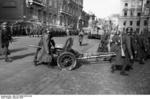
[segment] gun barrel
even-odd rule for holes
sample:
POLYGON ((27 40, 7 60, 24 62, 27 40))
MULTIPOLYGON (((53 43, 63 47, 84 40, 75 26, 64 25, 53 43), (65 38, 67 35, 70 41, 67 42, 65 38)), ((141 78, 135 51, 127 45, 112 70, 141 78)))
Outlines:
POLYGON ((116 54, 110 54, 106 55, 99 55, 95 56, 97 55, 93 56, 87 56, 79 58, 77 59, 82 59, 80 60, 85 59, 92 59, 96 58, 109 57, 116 56, 116 54))
POLYGON ((29 47, 36 48, 42 48, 39 46, 33 45, 29 45, 29 47))

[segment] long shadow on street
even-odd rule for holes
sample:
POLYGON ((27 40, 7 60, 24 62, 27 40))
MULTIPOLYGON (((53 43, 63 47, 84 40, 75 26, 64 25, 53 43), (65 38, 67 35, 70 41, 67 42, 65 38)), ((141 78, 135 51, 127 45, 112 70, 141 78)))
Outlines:
POLYGON ((26 57, 32 56, 36 53, 29 53, 27 54, 14 56, 10 58, 13 60, 14 62, 14 60, 18 60, 22 59, 26 57))
MULTIPOLYGON (((32 56, 36 53, 27 53, 29 54, 19 55, 10 57, 13 61, 18 60, 20 60, 27 57, 32 56)), ((0 59, 1 60, 5 59, 3 58, 5 57, 1 58, 0 59)))
POLYGON ((19 49, 14 49, 10 50, 10 53, 15 53, 20 51, 24 51, 28 49, 29 48, 17 48, 19 49))

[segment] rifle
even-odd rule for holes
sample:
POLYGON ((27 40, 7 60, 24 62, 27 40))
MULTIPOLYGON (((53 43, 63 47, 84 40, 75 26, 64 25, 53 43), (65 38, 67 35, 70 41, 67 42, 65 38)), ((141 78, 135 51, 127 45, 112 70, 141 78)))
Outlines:
POLYGON ((123 43, 122 36, 122 32, 120 37, 121 43, 121 56, 124 57, 125 57, 125 53, 123 49, 123 43))

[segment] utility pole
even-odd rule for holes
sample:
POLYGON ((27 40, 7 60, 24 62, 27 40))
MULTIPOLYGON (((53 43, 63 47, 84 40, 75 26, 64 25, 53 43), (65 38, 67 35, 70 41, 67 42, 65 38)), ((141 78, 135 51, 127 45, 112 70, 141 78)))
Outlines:
POLYGON ((140 23, 140 27, 139 34, 141 34, 142 30, 142 23, 141 25, 142 21, 143 12, 143 8, 144 0, 140 0, 141 2, 141 13, 139 21, 140 23))
POLYGON ((149 28, 150 22, 149 24, 150 20, 150 3, 146 3, 146 9, 149 9, 145 11, 148 11, 147 16, 147 23, 148 21, 147 26, 147 32, 149 32, 149 28))

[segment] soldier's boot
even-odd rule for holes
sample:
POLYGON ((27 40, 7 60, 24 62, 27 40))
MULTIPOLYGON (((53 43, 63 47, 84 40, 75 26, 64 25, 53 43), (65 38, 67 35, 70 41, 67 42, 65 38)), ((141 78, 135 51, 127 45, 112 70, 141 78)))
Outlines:
POLYGON ((124 65, 122 68, 121 73, 120 71, 120 75, 127 76, 129 75, 125 72, 127 65, 124 65))
POLYGON ((120 71, 120 75, 127 76, 129 75, 124 71, 122 71, 121 73, 120 71))
POLYGON ((5 58, 5 62, 12 62, 12 59, 7 57, 5 58))
POLYGON ((143 65, 144 63, 145 65, 144 60, 144 59, 140 59, 139 64, 143 65))
POLYGON ((111 73, 114 73, 116 70, 116 65, 113 64, 111 67, 111 73))
POLYGON ((82 42, 80 42, 80 46, 82 46, 82 42))

